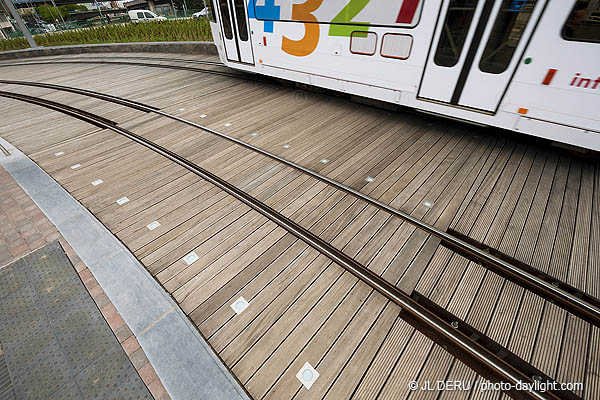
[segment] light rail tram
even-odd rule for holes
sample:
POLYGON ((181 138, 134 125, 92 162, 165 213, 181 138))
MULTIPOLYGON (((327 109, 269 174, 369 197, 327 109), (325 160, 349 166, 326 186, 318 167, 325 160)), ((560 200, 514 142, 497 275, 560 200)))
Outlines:
POLYGON ((494 126, 585 148, 600 151, 600 0, 262 0, 207 0, 212 32, 222 62, 230 67, 408 107, 424 112, 484 125, 494 126))

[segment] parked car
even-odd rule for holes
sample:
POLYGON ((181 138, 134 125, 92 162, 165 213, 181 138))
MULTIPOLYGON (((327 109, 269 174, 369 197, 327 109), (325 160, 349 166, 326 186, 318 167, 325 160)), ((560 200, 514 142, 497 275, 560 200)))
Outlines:
POLYGON ((208 10, 206 7, 200 11, 193 14, 192 15, 193 18, 198 18, 207 17, 208 15, 208 10))
POLYGON ((149 10, 131 10, 128 13, 130 20, 135 23, 149 21, 163 21, 167 19, 163 16, 159 16, 153 12, 149 10))
POLYGON ((41 28, 47 33, 56 32, 57 30, 56 26, 53 24, 41 24, 41 28))

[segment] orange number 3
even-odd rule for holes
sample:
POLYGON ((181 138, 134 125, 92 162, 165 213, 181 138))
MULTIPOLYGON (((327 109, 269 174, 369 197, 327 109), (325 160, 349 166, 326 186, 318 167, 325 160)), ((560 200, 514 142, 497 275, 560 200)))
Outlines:
POLYGON ((303 38, 299 40, 292 40, 284 36, 282 39, 282 50, 290 55, 299 56, 306 56, 312 53, 316 48, 318 44, 320 33, 319 23, 317 23, 317 19, 312 13, 320 7, 323 1, 324 0, 307 0, 301 4, 293 4, 292 9, 292 19, 299 21, 308 21, 304 23, 305 30, 305 34, 303 38))

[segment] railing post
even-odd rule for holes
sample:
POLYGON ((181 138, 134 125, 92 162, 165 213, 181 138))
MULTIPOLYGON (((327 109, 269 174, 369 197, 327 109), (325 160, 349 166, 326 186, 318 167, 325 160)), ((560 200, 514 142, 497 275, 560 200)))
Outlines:
POLYGON ((37 48, 38 46, 29 31, 20 15, 18 13, 14 5, 11 0, 3 0, 8 9, 12 16, 16 21, 20 29, 23 33, 27 41, 32 48, 37 48))

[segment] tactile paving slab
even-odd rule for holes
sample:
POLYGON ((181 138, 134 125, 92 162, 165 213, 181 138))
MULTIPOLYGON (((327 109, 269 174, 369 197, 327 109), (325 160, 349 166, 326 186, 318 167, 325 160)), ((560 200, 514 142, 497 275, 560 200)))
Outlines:
POLYGON ((0 398, 17 399, 151 399, 152 397, 81 281, 78 275, 57 241, 7 266, 0 269, 0 334, 3 354, 0 354, 0 398))
POLYGON ((10 377, 1 345, 0 343, 0 399, 5 400, 12 400, 16 398, 10 377))

